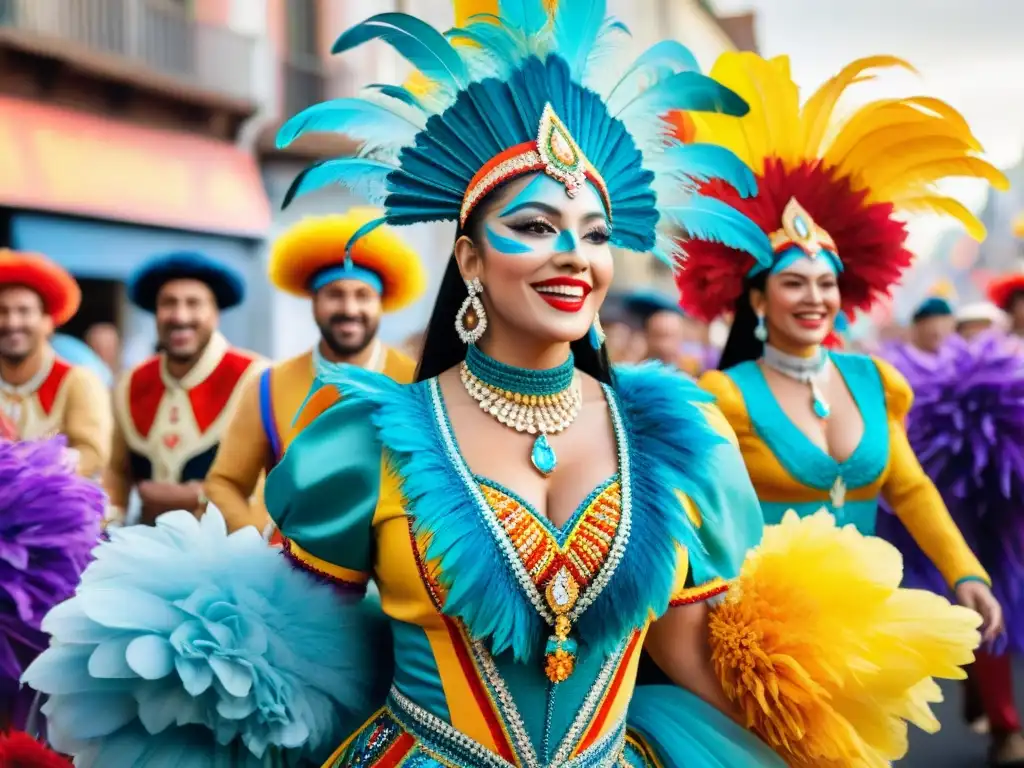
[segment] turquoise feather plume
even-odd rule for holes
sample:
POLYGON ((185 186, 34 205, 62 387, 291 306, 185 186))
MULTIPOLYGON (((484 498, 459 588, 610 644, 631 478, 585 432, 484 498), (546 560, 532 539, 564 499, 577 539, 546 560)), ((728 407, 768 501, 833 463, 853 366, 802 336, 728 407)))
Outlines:
MULTIPOLYGON (((377 147, 402 146, 412 143, 425 126, 425 120, 415 121, 387 106, 361 98, 348 97, 332 100, 311 106, 290 119, 281 128, 277 136, 277 148, 284 149, 291 145, 295 140, 308 133, 327 132, 345 134, 353 138, 371 142, 377 147)), ((402 103, 393 100, 396 105, 402 103)))
POLYGON ((469 83, 465 63, 443 34, 418 18, 403 13, 381 13, 350 29, 339 37, 332 48, 332 53, 338 54, 359 46, 371 40, 380 39, 388 44, 427 77, 445 88, 455 91, 461 90, 469 83))
POLYGON ((291 184, 285 195, 282 205, 286 207, 295 199, 311 192, 332 186, 340 186, 376 205, 381 205, 386 197, 386 176, 394 170, 393 166, 377 160, 355 157, 346 157, 323 161, 302 171, 291 184))
POLYGON ((343 100, 313 107, 288 121, 278 134, 279 145, 286 146, 305 133, 320 131, 342 132, 363 143, 359 159, 385 162, 390 168, 358 162, 320 165, 298 180, 287 200, 314 190, 341 185, 383 206, 389 225, 458 220, 468 185, 483 166, 511 147, 536 140, 538 123, 546 105, 550 105, 606 182, 612 210, 611 244, 636 252, 658 251, 665 260, 674 261, 674 250, 663 250, 672 237, 661 237, 657 229, 674 227, 679 218, 693 218, 703 228, 741 226, 733 241, 752 243, 742 219, 703 209, 689 199, 696 181, 723 179, 742 190, 751 190, 750 179, 729 153, 679 148, 662 116, 673 111, 710 112, 741 116, 749 110, 742 97, 702 74, 693 53, 676 41, 656 43, 634 60, 622 58, 628 28, 606 15, 607 0, 560 0, 553 20, 546 14, 544 0, 501 0, 496 14, 473 15, 464 26, 443 34, 422 21, 400 13, 380 13, 341 35, 334 48, 339 53, 379 39, 415 65, 436 86, 416 95, 401 87, 375 84, 359 99, 343 100), (661 207, 672 207, 673 216, 661 216, 661 207))
POLYGON ((607 93, 606 100, 609 111, 613 114, 618 113, 627 104, 622 100, 634 98, 639 87, 646 80, 657 82, 672 74, 683 71, 690 71, 700 73, 700 66, 692 52, 678 41, 672 40, 665 40, 652 45, 627 69, 607 93))
POLYGON ((382 704, 390 680, 387 620, 366 602, 343 602, 334 588, 292 565, 251 526, 229 534, 220 511, 211 507, 200 521, 188 511, 166 512, 153 527, 134 526, 117 530, 97 548, 74 597, 53 609, 43 622, 52 644, 25 672, 26 681, 49 698, 43 708, 52 745, 84 768, 194 768, 226 763, 203 762, 216 754, 232 760, 228 766, 259 766, 267 756, 276 755, 288 765, 320 765, 340 742, 382 704))
POLYGON ((607 16, 607 0, 559 0, 554 22, 554 33, 557 52, 569 65, 569 70, 573 79, 581 83, 584 79, 589 58, 596 47, 607 16))
POLYGON ((674 187, 685 192, 695 191, 695 182, 704 183, 716 178, 724 181, 734 188, 742 198, 753 197, 757 192, 757 180, 752 170, 732 152, 718 145, 699 144, 678 144, 667 149, 664 154, 666 168, 670 169, 668 175, 674 187))
POLYGON ((423 103, 405 87, 386 84, 372 84, 365 87, 366 91, 375 91, 386 97, 400 101, 425 113, 427 109, 423 103))
POLYGON ((542 0, 501 0, 499 7, 499 14, 508 27, 521 31, 524 36, 528 38, 539 34, 550 22, 550 18, 542 0))
POLYGON ((738 95, 728 88, 697 72, 683 71, 671 75, 639 93, 615 115, 624 122, 641 115, 649 119, 651 115, 661 115, 673 111, 689 111, 717 113, 740 117, 749 113, 749 105, 738 95))
POLYGON ((767 235, 753 221, 718 199, 692 194, 684 204, 668 207, 663 212, 677 227, 683 230, 693 239, 722 243, 727 246, 751 254, 761 265, 771 265, 773 257, 773 250, 767 235))

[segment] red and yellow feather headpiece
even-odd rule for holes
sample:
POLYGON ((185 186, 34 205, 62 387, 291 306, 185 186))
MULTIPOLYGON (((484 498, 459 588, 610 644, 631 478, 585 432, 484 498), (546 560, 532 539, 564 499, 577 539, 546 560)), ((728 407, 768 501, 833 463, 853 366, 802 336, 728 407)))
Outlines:
MULTIPOLYGON (((718 144, 735 152, 757 175, 758 195, 745 199, 720 181, 704 187, 703 194, 716 196, 750 217, 770 236, 782 228, 783 213, 794 198, 807 211, 817 230, 830 237, 842 266, 839 278, 845 312, 867 311, 878 297, 886 295, 911 263, 913 256, 905 247, 907 232, 903 218, 906 214, 931 213, 957 218, 972 237, 982 241, 986 230, 977 217, 956 200, 938 193, 934 184, 949 177, 982 178, 1000 190, 1009 187, 1005 175, 978 155, 982 148, 962 116, 942 100, 921 96, 878 100, 867 103, 842 120, 837 114, 837 105, 849 86, 872 78, 871 70, 897 67, 912 69, 906 62, 891 56, 868 57, 851 63, 801 104, 798 87, 791 77, 788 57, 765 60, 754 53, 730 53, 720 56, 710 75, 736 92, 750 104, 750 113, 740 119, 708 114, 689 114, 680 122, 695 141, 718 144)), ((685 256, 676 275, 685 310, 709 320, 731 310, 744 291, 744 281, 756 266, 752 256, 715 242, 692 239, 685 244, 685 256)))
MULTIPOLYGON (((307 297, 313 295, 315 282, 319 276, 352 263, 351 276, 355 276, 361 272, 375 276, 374 283, 379 284, 383 311, 392 312, 405 308, 419 299, 426 290, 426 273, 418 254, 390 227, 382 226, 360 239, 349 250, 349 243, 355 232, 380 215, 379 209, 368 207, 354 207, 345 214, 306 218, 289 229, 273 245, 268 266, 268 275, 271 283, 280 290, 293 295, 307 297)), ((347 274, 343 271, 335 273, 339 280, 347 274)))

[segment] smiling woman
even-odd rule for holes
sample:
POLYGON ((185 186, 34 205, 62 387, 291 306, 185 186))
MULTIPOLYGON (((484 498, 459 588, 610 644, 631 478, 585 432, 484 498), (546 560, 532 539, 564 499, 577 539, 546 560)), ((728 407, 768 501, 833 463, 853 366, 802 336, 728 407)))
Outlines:
POLYGON ((787 58, 764 60, 753 54, 726 54, 716 63, 711 76, 750 99, 755 108, 736 125, 723 126, 714 116, 695 116, 696 139, 712 138, 740 155, 758 175, 758 195, 741 199, 729 185, 709 184, 704 191, 737 206, 757 221, 772 243, 771 256, 762 262, 710 238, 695 236, 686 245, 687 257, 677 279, 684 305, 707 320, 730 310, 735 318, 719 368, 701 379, 734 428, 768 525, 780 522, 791 509, 806 517, 826 508, 840 525, 851 525, 865 535, 874 535, 879 497, 886 499, 963 603, 982 614, 989 639, 1001 631, 1002 617, 985 572, 954 525, 936 489, 923 472, 907 440, 904 421, 913 396, 904 378, 884 360, 827 350, 824 342, 837 326, 841 312, 866 312, 891 289, 911 262, 905 223, 896 213, 935 212, 959 219, 976 238, 984 238, 984 226, 957 201, 935 195, 933 184, 952 174, 974 176, 1002 188, 1006 177, 979 156, 980 145, 961 116, 936 98, 914 97, 868 103, 846 120, 835 119, 832 111, 843 90, 879 69, 910 66, 890 56, 878 56, 853 62, 820 88, 801 108, 787 58))
MULTIPOLYGON (((753 195, 752 174, 727 150, 673 143, 661 115, 668 108, 745 114, 747 104, 701 74, 690 51, 673 41, 661 42, 606 83, 594 82, 591 64, 616 64, 625 27, 606 16, 604 0, 560 0, 553 17, 542 0, 501 0, 497 15, 467 13, 468 25, 443 34, 409 15, 381 13, 341 35, 336 51, 381 38, 415 63, 429 84, 421 90, 372 85, 362 97, 314 106, 281 129, 284 144, 307 131, 338 130, 367 140, 362 154, 314 165, 295 183, 294 194, 338 183, 372 197, 383 208, 348 244, 381 226, 454 219, 460 225, 428 331, 417 382, 406 386, 367 370, 321 362, 314 388, 335 387, 342 397, 303 429, 266 480, 266 504, 311 595, 324 581, 336 588, 334 610, 350 616, 373 580, 393 643, 393 669, 366 655, 365 615, 346 622, 298 600, 261 600, 240 625, 258 634, 227 684, 195 686, 179 691, 174 664, 199 664, 154 641, 169 676, 160 688, 131 680, 128 716, 138 699, 201 714, 222 745, 232 732, 223 719, 237 714, 241 754, 274 745, 291 757, 327 757, 326 768, 421 766, 428 768, 779 767, 787 763, 761 739, 804 720, 803 699, 834 664, 787 651, 785 670, 765 667, 772 656, 749 640, 809 618, 829 628, 847 625, 832 613, 840 602, 807 585, 802 570, 832 553, 841 537, 862 545, 833 569, 848 600, 869 593, 863 615, 879 616, 893 600, 924 637, 902 644, 898 626, 845 631, 846 648, 881 642, 893 667, 912 671, 883 685, 849 681, 865 700, 893 699, 896 712, 928 710, 916 688, 932 674, 954 674, 976 641, 975 617, 936 598, 919 623, 919 605, 890 582, 865 584, 862 563, 893 557, 823 519, 787 523, 817 554, 787 551, 787 536, 769 539, 759 568, 762 516, 729 429, 701 391, 678 371, 657 365, 609 370, 597 317, 612 278, 611 246, 672 261, 680 255, 668 232, 681 225, 768 261, 772 243, 750 220, 699 192, 697 179, 722 180, 753 195), (638 658, 645 647, 672 684, 636 689, 638 658), (327 667, 341 660, 365 674, 338 681, 304 660, 314 650, 327 667), (303 678, 277 669, 292 656, 302 661, 303 678), (322 648, 307 641, 316 626, 331 628, 322 648), (389 694, 377 696, 366 675, 380 673, 389 694), (937 653, 927 653, 933 632, 946 633, 937 653), (251 659, 265 645, 290 652, 251 659), (779 679, 804 661, 795 681, 779 679)), ((879 765, 842 758, 874 750, 837 711, 849 694, 829 690, 811 714, 841 722, 785 735, 810 765, 879 765)), ((65 705, 65 744, 105 755, 141 729, 121 719, 108 734, 65 705)), ((266 587, 235 589, 235 581, 281 573, 262 561, 201 602, 230 617, 228 593, 263 596, 266 587)), ((902 719, 884 709, 884 722, 865 722, 865 734, 900 734, 902 719)), ((79 651, 61 676, 91 688, 79 651)), ((56 652, 36 666, 40 673, 62 661, 56 652)), ((168 718, 156 746, 176 736, 168 718)))

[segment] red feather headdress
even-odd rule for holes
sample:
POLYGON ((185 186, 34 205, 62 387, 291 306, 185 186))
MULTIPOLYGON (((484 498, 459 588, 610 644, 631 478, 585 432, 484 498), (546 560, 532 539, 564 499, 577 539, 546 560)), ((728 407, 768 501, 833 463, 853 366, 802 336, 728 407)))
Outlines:
MULTIPOLYGON (((740 119, 711 115, 687 115, 686 125, 693 141, 722 145, 737 154, 757 175, 758 195, 745 199, 720 181, 701 187, 702 194, 716 196, 749 217, 769 236, 781 229, 785 207, 795 199, 813 220, 822 235, 830 236, 843 267, 839 280, 844 310, 850 316, 869 310, 878 298, 886 296, 912 262, 913 255, 905 246, 908 231, 900 215, 920 212, 947 215, 960 220, 975 239, 983 239, 986 231, 980 221, 960 203, 935 192, 934 183, 955 176, 983 178, 999 189, 1009 184, 1003 173, 975 154, 981 149, 963 118, 945 103, 925 96, 869 102, 843 121, 835 119, 835 107, 848 86, 868 78, 868 70, 883 67, 911 67, 895 57, 881 56, 854 61, 814 93, 802 106, 785 57, 766 60, 752 53, 727 53, 719 58, 710 76, 740 94, 751 105, 748 115, 740 119)), ((750 255, 708 240, 686 239, 676 278, 684 310, 708 321, 733 310, 755 261, 750 255)))

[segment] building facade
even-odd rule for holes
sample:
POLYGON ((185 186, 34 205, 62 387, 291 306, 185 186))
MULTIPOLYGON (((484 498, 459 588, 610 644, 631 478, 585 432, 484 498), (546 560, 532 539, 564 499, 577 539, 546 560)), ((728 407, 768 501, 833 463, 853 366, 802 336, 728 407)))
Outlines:
POLYGON ((254 156, 236 144, 258 111, 259 36, 232 28, 252 23, 251 0, 0 0, 0 244, 44 253, 67 267, 83 283, 84 307, 64 331, 80 337, 92 323, 113 322, 122 330, 128 364, 152 350, 156 338, 151 319, 125 305, 123 282, 139 262, 158 252, 197 249, 236 267, 246 275, 255 301, 225 316, 224 329, 234 342, 268 352, 261 342, 269 335, 269 318, 255 310, 266 290, 260 259, 271 213, 254 156))

